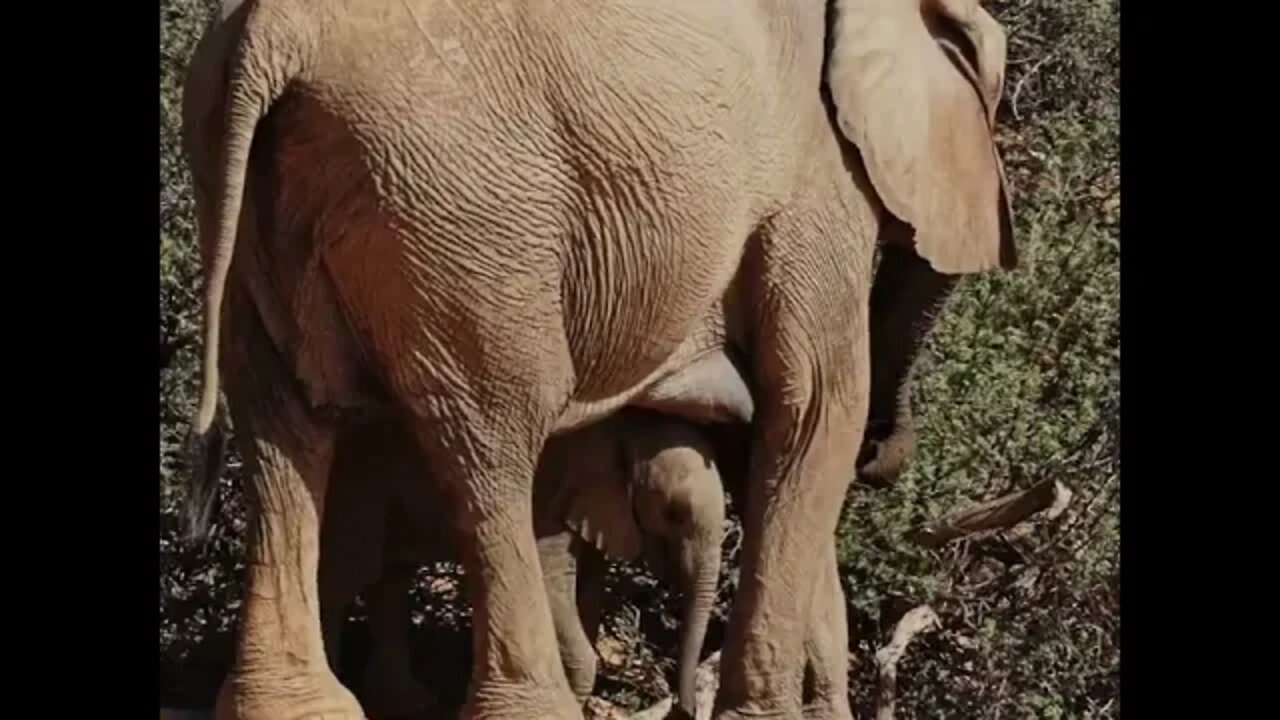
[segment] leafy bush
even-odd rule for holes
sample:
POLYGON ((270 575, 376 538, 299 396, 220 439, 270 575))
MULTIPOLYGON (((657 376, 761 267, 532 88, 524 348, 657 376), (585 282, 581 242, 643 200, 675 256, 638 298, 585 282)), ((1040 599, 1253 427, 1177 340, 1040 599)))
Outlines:
MULTIPOLYGON (((999 137, 1011 185, 1023 266, 1014 273, 966 278, 941 317, 914 389, 921 444, 915 465, 895 488, 852 491, 838 533, 855 662, 854 689, 863 713, 869 713, 875 673, 874 654, 903 610, 926 601, 938 611, 943 629, 916 641, 900 668, 899 711, 903 717, 1118 717, 1119 669, 1119 0, 993 0, 986 4, 1009 32, 1009 59, 999 137), (1044 481, 1057 478, 1075 493, 1066 513, 1017 537, 970 540, 927 552, 904 540, 908 530, 955 507, 1044 481)), ((179 144, 181 79, 188 57, 216 3, 210 0, 165 0, 161 3, 160 474, 160 649, 167 702, 209 702, 229 659, 242 573, 243 511, 238 491, 242 473, 233 454, 223 481, 212 543, 196 549, 181 544, 177 516, 181 497, 178 452, 196 388, 198 258, 190 186, 179 144)), ((604 658, 600 692, 624 705, 638 707, 666 691, 664 675, 674 662, 675 607, 667 593, 642 571, 616 567, 611 572, 608 634, 626 649, 604 658)), ((452 568, 426 570, 415 596, 424 627, 445 616, 452 631, 465 639, 467 612, 427 597, 425 581, 452 575, 452 568)), ((721 597, 726 606, 737 574, 727 566, 721 597)), ((716 644, 723 626, 714 626, 711 641, 716 644)))
POLYGON ((859 689, 874 683, 873 653, 904 609, 928 601, 941 616, 943 632, 918 640, 901 669, 899 710, 907 717, 1118 717, 1119 687, 1119 89, 1119 0, 1007 1, 985 3, 1009 31, 1009 62, 999 138, 1011 183, 1022 267, 1014 273, 967 277, 939 318, 914 389, 921 442, 916 462, 897 487, 881 492, 853 491, 839 532, 855 653, 861 660, 859 689), (1056 478, 1075 492, 1065 516, 1036 528, 1011 557, 994 560, 972 542, 930 554, 903 540, 909 529, 956 507, 1045 481, 1056 478))

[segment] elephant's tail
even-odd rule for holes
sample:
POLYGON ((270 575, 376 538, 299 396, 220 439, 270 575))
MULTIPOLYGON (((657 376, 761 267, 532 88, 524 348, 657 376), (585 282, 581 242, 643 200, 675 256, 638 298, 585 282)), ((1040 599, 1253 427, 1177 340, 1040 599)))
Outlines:
POLYGON ((188 535, 195 540, 205 535, 216 497, 216 483, 222 468, 224 438, 218 417, 220 332, 224 293, 237 236, 251 148, 258 123, 311 58, 316 34, 294 3, 265 3, 247 0, 221 20, 225 23, 242 23, 234 38, 226 45, 226 57, 212 58, 212 62, 225 65, 225 98, 220 151, 212 154, 219 159, 217 190, 212 195, 217 208, 212 227, 202 227, 201 247, 206 249, 203 321, 202 388, 188 439, 190 464, 187 509, 188 535))
POLYGON ((225 448, 225 434, 221 423, 215 423, 202 433, 192 432, 188 442, 189 469, 184 511, 187 538, 191 541, 201 541, 206 538, 217 503, 217 483, 222 471, 225 448))

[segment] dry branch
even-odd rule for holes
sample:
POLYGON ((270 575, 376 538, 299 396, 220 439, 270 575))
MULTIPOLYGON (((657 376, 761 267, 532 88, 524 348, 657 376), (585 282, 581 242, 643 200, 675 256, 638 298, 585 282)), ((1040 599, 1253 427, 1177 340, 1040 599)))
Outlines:
POLYGON ((1039 512, 1048 510, 1047 518, 1054 519, 1064 511, 1072 496, 1072 492, 1058 481, 1046 480, 1026 490, 1013 493, 952 513, 936 523, 913 531, 909 536, 911 542, 933 550, 953 540, 987 530, 1010 528, 1039 512))
POLYGON ((921 605, 907 612, 895 626, 890 642, 878 650, 875 655, 879 676, 876 703, 876 720, 893 720, 897 683, 897 665, 913 638, 920 633, 935 628, 939 625, 939 620, 935 612, 927 605, 921 605))

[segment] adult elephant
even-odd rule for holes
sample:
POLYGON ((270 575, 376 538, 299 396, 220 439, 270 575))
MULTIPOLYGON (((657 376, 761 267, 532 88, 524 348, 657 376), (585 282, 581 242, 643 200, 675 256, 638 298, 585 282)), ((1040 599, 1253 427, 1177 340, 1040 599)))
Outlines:
POLYGON ((970 273, 1013 263, 1012 240, 1003 177, 990 130, 1003 72, 1004 36, 993 19, 970 1, 589 0, 440 2, 436 0, 247 0, 227 6, 196 52, 184 98, 184 126, 206 268, 203 388, 193 430, 197 453, 214 441, 220 368, 239 435, 247 441, 255 509, 237 660, 220 713, 239 718, 360 717, 360 708, 324 662, 316 599, 317 532, 334 444, 345 414, 388 404, 411 429, 431 473, 454 497, 471 588, 475 658, 467 717, 581 717, 561 666, 546 594, 526 592, 543 584, 531 518, 531 478, 545 440, 650 397, 668 375, 727 345, 743 353, 756 397, 740 582, 727 634, 715 717, 798 717, 805 625, 867 422, 869 377, 867 311, 873 246, 887 217, 910 225, 914 251, 943 274, 970 273))
MULTIPOLYGON (((559 648, 570 686, 580 702, 590 695, 595 681, 597 660, 593 645, 598 627, 606 560, 644 560, 652 572, 680 591, 683 597, 677 691, 682 706, 693 712, 694 675, 712 611, 720 570, 726 498, 711 444, 697 425, 649 411, 629 408, 601 421, 549 440, 540 459, 533 488, 534 526, 559 648)), ((381 716, 406 716, 429 697, 410 674, 408 649, 409 587, 417 567, 426 562, 458 560, 458 544, 441 487, 421 481, 427 473, 415 441, 399 423, 383 419, 343 432, 336 447, 321 543, 319 574, 320 604, 328 656, 335 663, 348 604, 364 591, 372 637, 371 653, 364 676, 366 710, 381 716)))

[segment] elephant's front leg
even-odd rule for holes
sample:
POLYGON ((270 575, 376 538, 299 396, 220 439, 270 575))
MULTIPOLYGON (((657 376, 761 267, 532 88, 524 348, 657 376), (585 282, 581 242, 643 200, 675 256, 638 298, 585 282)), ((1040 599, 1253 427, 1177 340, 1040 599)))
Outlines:
MULTIPOLYGON (((900 244, 891 237, 883 248, 870 299, 871 394, 867 429, 858 461, 859 480, 874 486, 885 486, 893 483, 905 472, 915 451, 916 439, 911 402, 912 380, 919 355, 930 335, 938 313, 955 287, 957 277, 939 274, 911 248, 900 244)), ((889 220, 882 231, 891 236, 904 232, 900 222, 889 220)))
POLYGON ((849 701, 848 678, 848 652, 849 638, 844 595, 841 587, 834 541, 827 545, 817 591, 814 595, 812 613, 805 639, 805 671, 804 720, 852 720, 853 716, 849 701))
MULTIPOLYGON (((755 350, 758 401, 748 485, 740 582, 728 628, 714 718, 800 718, 803 645, 811 605, 854 468, 867 412, 868 359, 863 270, 842 259, 813 251, 810 257, 782 257, 780 244, 766 242, 757 337, 762 338, 755 350)), ((815 247, 808 238, 784 247, 815 247)))
POLYGON ((416 575, 416 567, 406 562, 387 568, 386 574, 364 591, 372 641, 370 657, 365 671, 363 686, 369 712, 372 717, 405 717, 419 714, 434 703, 433 695, 411 674, 410 642, 411 618, 410 588, 416 575))
POLYGON ((239 643, 232 668, 218 699, 216 714, 220 720, 299 720, 316 717, 354 719, 365 717, 353 695, 337 681, 327 662, 322 638, 317 580, 320 524, 335 435, 333 427, 313 416, 293 390, 296 386, 267 347, 266 334, 259 332, 251 344, 226 352, 227 392, 250 475, 250 520, 244 599, 240 615, 239 643))
MULTIPOLYGON (((570 687, 580 703, 585 702, 592 692, 597 674, 597 657, 592 643, 581 620, 577 589, 578 573, 574 534, 568 530, 539 539, 538 545, 544 576, 547 595, 551 610, 561 657, 570 687)), ((587 549, 588 554, 595 549, 587 549)))

